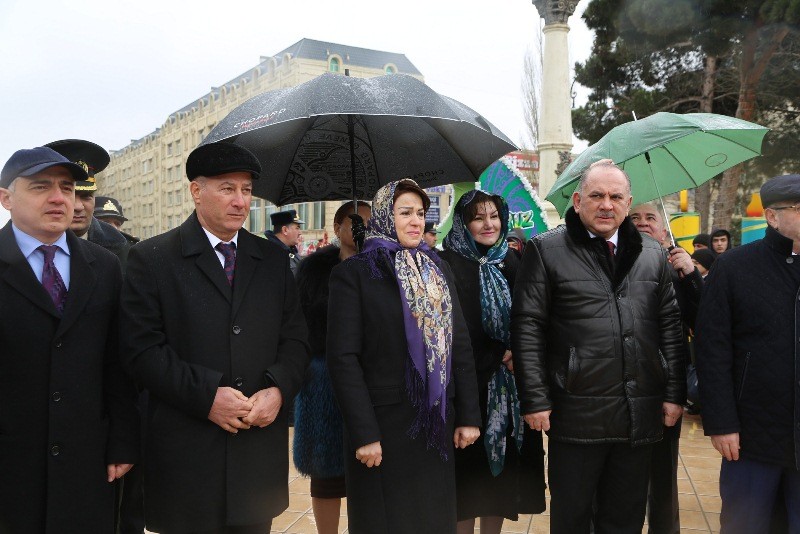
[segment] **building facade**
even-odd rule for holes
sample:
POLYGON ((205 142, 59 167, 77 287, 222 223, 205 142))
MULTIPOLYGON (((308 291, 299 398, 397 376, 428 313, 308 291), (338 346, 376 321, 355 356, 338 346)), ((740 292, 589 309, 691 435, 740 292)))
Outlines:
MULTIPOLYGON (((97 176, 99 194, 119 199, 129 220, 124 227, 126 231, 144 239, 160 234, 181 224, 193 209, 185 173, 185 161, 190 151, 200 143, 216 124, 236 107, 252 97, 264 92, 298 85, 326 72, 343 73, 347 69, 352 77, 371 77, 387 74, 402 73, 424 80, 422 75, 405 55, 307 39, 303 39, 272 57, 261 57, 258 64, 248 71, 217 87, 195 101, 171 114, 161 127, 121 149, 112 152, 110 165, 97 176)), ((270 227, 269 214, 284 209, 296 209, 304 222, 305 243, 315 243, 327 233, 332 237, 333 215, 342 202, 316 202, 277 207, 264 200, 254 198, 246 228, 258 234, 270 227)))

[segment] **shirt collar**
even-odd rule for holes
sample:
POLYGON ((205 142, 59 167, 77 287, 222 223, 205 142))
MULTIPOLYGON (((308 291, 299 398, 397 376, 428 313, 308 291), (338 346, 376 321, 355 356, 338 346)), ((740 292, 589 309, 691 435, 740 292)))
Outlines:
MULTIPOLYGON (((211 245, 211 247, 215 249, 218 243, 226 243, 203 227, 201 226, 207 237, 211 245)), ((232 243, 236 246, 238 246, 238 231, 228 243, 232 243)))
MULTIPOLYGON (((17 243, 24 257, 27 258, 42 245, 48 245, 42 242, 26 233, 21 230, 12 223, 12 229, 17 243)), ((66 232, 64 232, 56 241, 51 244, 58 246, 61 251, 70 256, 70 252, 66 236, 66 232)))
MULTIPOLYGON (((617 229, 613 235, 609 238, 605 240, 614 243, 615 248, 618 247, 618 241, 619 237, 618 232, 619 234, 619 229, 617 229)), ((591 238, 596 238, 600 236, 598 236, 587 230, 587 232, 591 238)))

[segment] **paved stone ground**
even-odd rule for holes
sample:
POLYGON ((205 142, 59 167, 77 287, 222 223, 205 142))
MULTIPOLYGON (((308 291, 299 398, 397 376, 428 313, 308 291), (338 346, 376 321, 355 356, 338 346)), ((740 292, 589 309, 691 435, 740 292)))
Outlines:
MULTIPOLYGON (((703 436, 702 424, 699 416, 688 415, 684 415, 680 447, 680 464, 678 474, 680 509, 682 533, 715 533, 720 531, 719 519, 721 504, 718 487, 718 477, 721 460, 720 455, 712 447, 709 438, 703 436)), ((311 504, 308 479, 299 476, 290 461, 289 485, 290 501, 288 509, 273 521, 272 533, 315 534, 316 530, 311 504)), ((540 515, 522 515, 517 522, 505 521, 502 533, 549 533, 549 510, 540 515)), ((343 503, 340 532, 347 533, 346 503, 343 503)), ((648 532, 645 525, 643 533, 648 532)))
MULTIPOLYGON (((719 532, 719 516, 721 505, 718 488, 718 476, 721 459, 719 454, 711 445, 709 438, 703 436, 702 424, 699 416, 686 415, 683 420, 680 448, 680 464, 678 473, 680 509, 682 533, 719 532)), ((272 532, 300 534, 315 534, 316 530, 311 505, 308 480, 302 477, 290 465, 290 504, 288 510, 274 520, 272 532)), ((536 534, 549 532, 549 511, 539 515, 523 515, 515 522, 508 521, 504 523, 503 533, 523 533, 536 534)), ((343 504, 340 526, 340 532, 347 533, 346 505, 343 504)))

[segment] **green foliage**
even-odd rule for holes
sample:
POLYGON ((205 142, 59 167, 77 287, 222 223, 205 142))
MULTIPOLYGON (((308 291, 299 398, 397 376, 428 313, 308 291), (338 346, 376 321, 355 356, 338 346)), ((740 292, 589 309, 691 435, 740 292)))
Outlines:
MULTIPOLYGON (((745 174, 763 179, 785 172, 797 172, 800 165, 800 0, 592 0, 583 15, 588 27, 596 32, 591 56, 583 63, 576 64, 576 81, 591 90, 587 103, 573 111, 573 125, 576 136, 593 143, 615 126, 633 119, 633 112, 640 118, 659 111, 686 113, 700 110, 705 57, 709 55, 718 58, 712 112, 734 116, 739 102, 740 70, 744 35, 757 28, 759 40, 756 58, 769 46, 771 37, 780 28, 789 26, 790 32, 770 60, 758 85, 755 121, 773 128, 765 140, 764 156, 748 164, 745 174)), ((758 180, 748 180, 745 185, 757 187, 758 180)))

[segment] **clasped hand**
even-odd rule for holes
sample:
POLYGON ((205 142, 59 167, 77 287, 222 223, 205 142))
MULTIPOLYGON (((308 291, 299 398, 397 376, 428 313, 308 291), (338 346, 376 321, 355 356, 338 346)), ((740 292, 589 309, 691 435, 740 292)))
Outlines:
POLYGON ((282 396, 280 391, 276 386, 260 390, 249 398, 239 391, 230 387, 219 387, 207 418, 228 432, 235 434, 240 430, 246 430, 252 426, 265 427, 275 421, 282 404, 282 396))
MULTIPOLYGON (((376 467, 380 466, 382 459, 382 449, 380 441, 360 446, 355 452, 355 458, 368 468, 376 467)), ((480 435, 480 429, 477 427, 457 427, 454 432, 454 444, 456 448, 465 448, 475 442, 480 435)))

